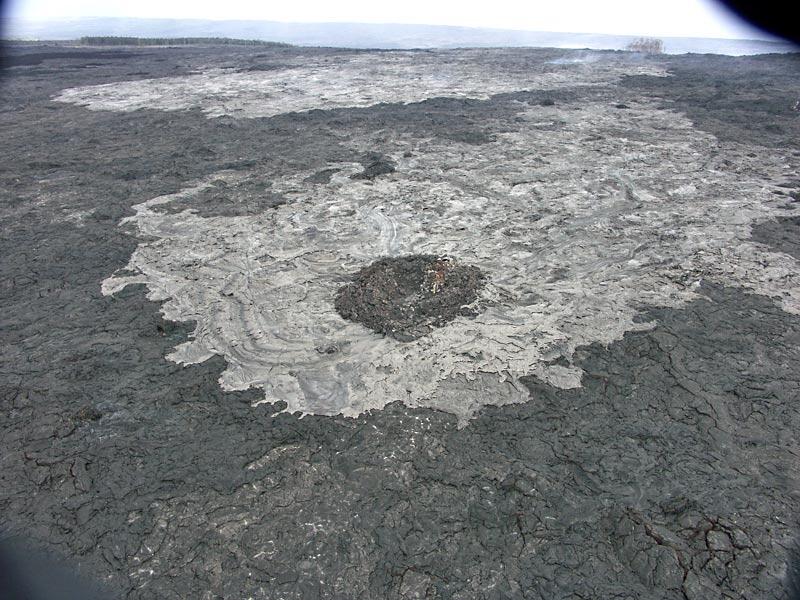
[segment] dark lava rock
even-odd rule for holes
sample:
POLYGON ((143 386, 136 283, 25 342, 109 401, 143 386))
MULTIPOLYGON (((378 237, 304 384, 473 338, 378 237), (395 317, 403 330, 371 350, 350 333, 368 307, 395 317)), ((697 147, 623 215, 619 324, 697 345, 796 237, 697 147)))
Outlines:
POLYGON ((336 311, 346 319, 361 323, 373 330, 390 336, 400 341, 411 341, 427 334, 434 328, 442 326, 459 316, 473 316, 478 313, 467 306, 474 302, 485 281, 485 277, 477 267, 460 264, 453 259, 431 255, 413 255, 397 258, 383 258, 366 267, 355 274, 353 281, 338 290, 335 302, 336 311))
MULTIPOLYGON (((201 111, 92 111, 50 100, 64 88, 177 75, 232 62, 233 48, 152 48, 109 66, 70 71, 71 59, 48 59, 48 75, 31 67, 6 71, 0 103, 9 131, 0 147, 0 186, 7 211, 0 237, 2 320, 0 326, 0 532, 20 535, 75 562, 75 569, 109 586, 108 598, 384 599, 415 597, 548 600, 562 598, 785 600, 799 563, 790 549, 800 502, 796 488, 800 402, 800 317, 783 311, 772 299, 734 288, 704 286, 696 299, 681 307, 648 308, 637 320, 656 324, 612 342, 578 347, 569 363, 584 372, 581 388, 565 390, 525 377, 532 402, 485 408, 461 430, 449 413, 395 403, 353 418, 289 414, 284 403, 262 404, 264 390, 224 391, 217 382, 228 365, 220 355, 190 366, 163 359, 193 334, 194 322, 167 323, 144 285, 132 285, 109 298, 100 293, 101 281, 127 264, 139 241, 116 223, 138 202, 185 188, 251 156, 265 166, 239 185, 213 187, 184 206, 205 214, 259 212, 270 181, 361 158, 345 142, 355 131, 407 140, 448 140, 453 131, 510 132, 515 116, 547 95, 572 108, 652 97, 691 116, 696 126, 740 143, 763 144, 800 156, 800 120, 790 107, 797 99, 798 55, 757 57, 667 56, 673 77, 642 77, 628 84, 500 94, 481 102, 446 99, 251 119, 209 118, 201 111), (79 226, 58 218, 66 210, 95 211, 79 226), (83 407, 95 407, 103 418, 78 422, 74 417, 83 407), (786 129, 775 135, 761 126, 775 118, 786 129), (38 202, 46 194, 59 202, 38 202)), ((265 62, 316 60, 343 51, 299 47, 268 51, 265 62)), ((565 51, 525 49, 506 53, 511 65, 558 58, 565 51)), ((773 221, 782 240, 792 224, 773 221)), ((531 290, 519 302, 542 302, 531 290)), ((787 200, 800 187, 786 182, 787 200)), ((333 345, 321 345, 317 352, 335 354, 333 345)))
POLYGON ((230 184, 220 180, 207 189, 190 198, 180 199, 172 202, 164 207, 164 211, 173 214, 189 209, 204 217, 227 217, 260 214, 287 204, 289 201, 287 197, 270 189, 270 183, 256 178, 241 183, 230 184))
POLYGON ((307 183, 322 184, 326 184, 330 183, 332 176, 340 170, 338 169, 330 168, 319 171, 308 177, 304 181, 307 183))
POLYGON ((364 170, 360 173, 351 175, 351 179, 358 180, 372 180, 381 175, 392 173, 396 171, 396 166, 394 162, 385 155, 378 153, 369 153, 361 160, 364 170))
POLYGON ((662 57, 668 66, 670 77, 657 77, 646 75, 633 75, 624 77, 619 86, 661 100, 664 108, 681 111, 692 120, 694 126, 712 134, 721 140, 755 144, 774 148, 797 149, 800 142, 800 122, 792 108, 797 99, 797 81, 800 65, 796 54, 733 57, 715 56, 696 56, 680 58, 662 57))
POLYGON ((800 217, 794 216, 792 217, 779 217, 773 220, 763 222, 753 226, 751 232, 751 238, 756 241, 767 245, 777 251, 788 254, 800 260, 800 217))
POLYGON ((89 58, 112 59, 128 59, 138 55, 135 53, 117 50, 107 51, 77 50, 66 50, 68 51, 34 52, 29 52, 7 55, 4 59, 5 65, 9 67, 22 66, 33 66, 38 65, 47 60, 61 59, 82 60, 89 58))
POLYGON ((78 410, 74 417, 75 421, 84 422, 97 421, 102 417, 102 413, 93 406, 85 406, 78 410))
POLYGON ((237 72, 267 72, 285 69, 288 68, 284 65, 262 64, 256 64, 252 65, 238 69, 237 68, 237 72))
POLYGON ((496 136, 479 131, 455 130, 445 136, 446 138, 456 142, 474 145, 481 145, 490 143, 496 141, 496 136))
POLYGON ((788 559, 786 578, 788 597, 791 600, 795 600, 800 597, 800 541, 795 541, 788 549, 788 559))

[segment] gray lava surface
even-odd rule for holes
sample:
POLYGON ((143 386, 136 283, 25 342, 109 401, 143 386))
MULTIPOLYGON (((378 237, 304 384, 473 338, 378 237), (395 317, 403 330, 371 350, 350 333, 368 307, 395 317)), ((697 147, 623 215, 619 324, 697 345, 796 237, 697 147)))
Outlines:
POLYGON ((0 83, 0 299, 0 535, 19 535, 54 553, 119 598, 399 599, 440 598, 786 599, 787 558, 797 533, 800 411, 800 329, 797 216, 800 62, 796 56, 635 58, 619 53, 554 50, 382 53, 286 48, 157 48, 102 51, 28 46, 15 49, 0 83), (355 324, 335 313, 336 290, 388 274, 386 257, 421 256, 414 281, 436 284, 436 257, 457 256, 465 282, 434 315, 447 323, 434 329, 399 313, 355 324), (382 335, 391 321, 420 337, 406 342, 382 335), (334 97, 323 83, 338 70, 349 93, 334 97), (484 312, 452 317, 477 295, 484 312), (412 71, 420 87, 393 88, 412 71), (276 93, 291 73, 294 89, 276 93))

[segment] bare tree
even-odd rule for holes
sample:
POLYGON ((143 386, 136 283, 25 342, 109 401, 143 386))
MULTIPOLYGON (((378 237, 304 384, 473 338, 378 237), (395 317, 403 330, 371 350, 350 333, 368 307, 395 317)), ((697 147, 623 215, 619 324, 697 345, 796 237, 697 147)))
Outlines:
POLYGON ((661 39, 653 38, 647 38, 644 37, 633 40, 626 48, 630 51, 651 54, 660 54, 664 52, 664 44, 661 39))

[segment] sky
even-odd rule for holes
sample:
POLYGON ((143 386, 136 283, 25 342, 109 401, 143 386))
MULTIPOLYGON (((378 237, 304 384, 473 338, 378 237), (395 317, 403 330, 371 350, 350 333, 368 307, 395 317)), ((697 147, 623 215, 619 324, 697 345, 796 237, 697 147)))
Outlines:
POLYGON ((344 22, 446 25, 540 31, 684 37, 749 38, 764 37, 712 0, 418 0, 404 0, 398 3, 380 2, 373 0, 296 0, 288 1, 228 0, 224 2, 203 0, 10 0, 6 16, 14 20, 56 20, 89 17, 182 18, 222 20, 261 20, 291 22, 344 22))

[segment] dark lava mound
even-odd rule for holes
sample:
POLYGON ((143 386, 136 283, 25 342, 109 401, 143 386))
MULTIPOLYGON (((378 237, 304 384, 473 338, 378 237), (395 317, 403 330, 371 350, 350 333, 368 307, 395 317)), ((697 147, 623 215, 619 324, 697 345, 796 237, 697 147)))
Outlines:
POLYGON ((358 180, 367 180, 372 181, 378 176, 392 173, 396 171, 396 164, 388 157, 379 153, 371 152, 365 155, 361 160, 364 170, 360 173, 351 175, 351 179, 358 180))
POLYGON ((459 316, 476 316, 475 308, 467 306, 474 302, 485 281, 484 275, 477 267, 460 264, 453 259, 431 255, 412 255, 398 258, 382 258, 354 274, 353 281, 338 290, 335 302, 336 309, 343 318, 360 323, 375 331, 405 342, 414 340, 431 332, 433 328, 442 326, 459 316))

